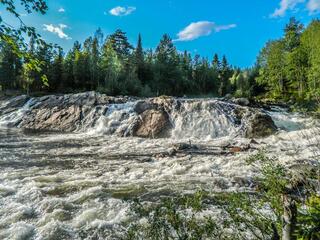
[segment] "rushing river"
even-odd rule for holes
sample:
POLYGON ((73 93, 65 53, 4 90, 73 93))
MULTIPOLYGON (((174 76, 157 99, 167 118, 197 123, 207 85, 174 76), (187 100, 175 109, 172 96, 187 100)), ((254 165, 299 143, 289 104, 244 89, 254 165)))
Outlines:
POLYGON ((115 105, 107 111, 103 115, 91 128, 71 134, 24 131, 16 128, 10 128, 10 123, 21 120, 30 103, 16 111, 0 117, 0 239, 112 239, 116 232, 122 231, 121 223, 128 220, 129 203, 124 200, 138 197, 144 201, 156 201, 161 196, 168 196, 174 193, 188 193, 200 188, 210 191, 232 191, 250 188, 253 178, 257 173, 243 162, 247 156, 263 148, 269 154, 277 157, 280 161, 288 166, 299 164, 316 164, 315 157, 318 153, 319 142, 316 121, 298 114, 288 113, 282 109, 276 108, 269 112, 279 129, 278 133, 269 137, 253 141, 237 135, 238 130, 229 119, 219 113, 219 109, 207 108, 205 101, 196 107, 190 103, 186 103, 187 112, 183 115, 173 115, 172 120, 175 127, 170 138, 158 139, 127 138, 119 137, 109 129, 118 124, 123 113, 128 113, 129 118, 120 125, 128 125, 133 103, 115 105), (171 155, 166 153, 179 143, 189 143, 199 146, 203 146, 207 154, 181 154, 171 155), (219 154, 219 149, 230 144, 234 146, 250 146, 249 150, 233 154, 219 154))

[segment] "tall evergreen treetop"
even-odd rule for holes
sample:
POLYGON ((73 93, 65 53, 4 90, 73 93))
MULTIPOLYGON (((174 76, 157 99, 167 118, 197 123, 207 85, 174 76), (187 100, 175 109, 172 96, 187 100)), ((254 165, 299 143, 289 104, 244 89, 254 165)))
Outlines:
POLYGON ((133 47, 129 42, 125 32, 121 31, 123 30, 118 29, 116 32, 109 36, 108 41, 110 41, 114 50, 121 59, 127 60, 129 57, 133 48, 133 47))
POLYGON ((168 34, 164 34, 158 46, 157 45, 156 53, 158 61, 164 63, 169 63, 172 59, 176 53, 176 49, 174 45, 173 44, 172 40, 168 34))
POLYGON ((296 20, 296 18, 292 17, 289 22, 286 26, 284 31, 285 31, 284 41, 285 41, 286 50, 288 51, 292 51, 292 50, 300 45, 300 36, 304 28, 303 24, 296 20))
POLYGON ((214 54, 213 61, 212 60, 212 65, 215 69, 219 69, 220 67, 220 63, 218 54, 216 54, 218 53, 214 54))
POLYGON ((136 64, 140 65, 144 63, 144 54, 142 45, 142 41, 141 34, 139 34, 138 39, 137 48, 136 46, 135 53, 135 60, 136 64))

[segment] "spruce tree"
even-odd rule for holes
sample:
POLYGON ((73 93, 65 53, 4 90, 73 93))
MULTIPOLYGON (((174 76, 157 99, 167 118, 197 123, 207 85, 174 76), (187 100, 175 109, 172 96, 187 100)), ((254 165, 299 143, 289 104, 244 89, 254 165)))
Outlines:
POLYGON ((134 53, 134 58, 135 70, 138 77, 143 84, 147 83, 146 82, 145 73, 145 62, 143 49, 142 44, 142 39, 140 34, 139 33, 138 39, 137 46, 134 53))
POLYGON ((111 34, 108 39, 112 45, 112 46, 114 50, 117 54, 120 59, 124 61, 128 61, 129 59, 129 57, 133 48, 131 44, 128 41, 128 37, 127 39, 126 33, 119 29, 114 32, 116 33, 111 34))

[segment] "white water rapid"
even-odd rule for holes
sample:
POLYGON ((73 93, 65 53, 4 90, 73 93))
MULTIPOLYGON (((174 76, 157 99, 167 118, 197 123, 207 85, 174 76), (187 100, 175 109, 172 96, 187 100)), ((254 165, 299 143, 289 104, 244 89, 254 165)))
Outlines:
POLYGON ((201 188, 211 191, 232 191, 251 188, 252 180, 257 173, 249 166, 245 165, 245 159, 250 155, 262 149, 289 167, 298 164, 315 164, 315 158, 319 150, 319 138, 317 121, 299 114, 293 114, 277 107, 268 112, 280 130, 270 137, 252 140, 241 137, 242 125, 236 122, 235 117, 231 115, 232 104, 226 104, 217 100, 182 100, 180 108, 174 108, 170 113, 170 120, 173 126, 171 137, 158 139, 148 139, 133 137, 119 137, 119 135, 127 136, 138 116, 134 109, 136 102, 112 104, 107 107, 95 107, 86 117, 74 133, 61 133, 26 131, 19 129, 19 125, 28 110, 37 104, 36 100, 32 99, 18 109, 6 110, 11 101, 0 101, 0 239, 113 239, 117 239, 116 234, 122 231, 122 223, 128 220, 129 203, 123 200, 138 197, 145 201, 156 201, 159 197, 175 193, 189 193, 201 188), (180 142, 204 147, 209 154, 183 153, 173 155, 168 153, 180 142), (221 148, 228 145, 237 146, 250 146, 247 150, 232 154, 214 154, 221 148))

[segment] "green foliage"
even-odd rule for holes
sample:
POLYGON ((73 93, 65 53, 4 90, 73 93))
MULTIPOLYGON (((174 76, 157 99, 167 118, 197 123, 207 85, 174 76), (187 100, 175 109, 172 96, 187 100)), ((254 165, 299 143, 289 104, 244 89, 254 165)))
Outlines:
POLYGON ((168 95, 183 96, 188 94, 194 96, 198 95, 223 96, 227 93, 233 91, 229 79, 234 70, 229 66, 227 59, 223 57, 221 64, 217 53, 211 63, 208 59, 197 56, 192 57, 189 52, 178 53, 170 37, 165 33, 154 53, 151 49, 144 52, 141 34, 139 35, 137 45, 135 49, 129 43, 125 32, 118 30, 104 40, 102 30, 98 29, 94 36, 86 39, 83 44, 75 42, 73 48, 65 55, 60 47, 44 43, 39 44, 37 38, 32 36, 27 47, 28 54, 21 55, 19 41, 13 38, 8 38, 8 44, 1 46, 0 59, 0 66, 6 74, 0 77, 0 83, 3 89, 26 89, 26 84, 31 92, 69 92, 91 90, 99 90, 111 95, 130 95, 143 96, 168 95), (41 64, 36 68, 29 72, 22 69, 22 64, 30 62, 25 56, 39 60, 41 64), (43 84, 41 79, 49 80, 43 84))
POLYGON ((304 207, 302 204, 299 209, 298 220, 298 227, 296 231, 296 235, 299 240, 313 240, 320 239, 320 196, 315 195, 311 195, 307 200, 304 207))
POLYGON ((275 214, 279 219, 283 213, 282 198, 285 193, 286 195, 287 187, 290 182, 290 173, 285 169, 283 165, 279 164, 277 158, 271 158, 266 155, 262 149, 256 154, 251 156, 246 159, 247 164, 251 165, 260 170, 261 174, 256 180, 258 184, 257 189, 261 194, 262 198, 260 200, 264 203, 268 203, 273 210, 275 214))
POLYGON ((156 203, 134 201, 131 206, 131 219, 124 239, 224 239, 262 239, 282 239, 288 228, 288 224, 283 217, 290 213, 285 199, 291 198, 298 203, 298 214, 297 220, 292 214, 291 229, 293 234, 290 239, 305 239, 312 240, 319 239, 320 219, 320 197, 307 182, 302 186, 295 185, 293 175, 279 163, 276 157, 269 158, 262 150, 246 159, 246 163, 253 166, 260 173, 255 180, 255 191, 249 192, 208 194, 208 192, 199 191, 192 195, 165 198, 156 203), (221 215, 213 215, 210 211, 214 205, 215 210, 220 210, 221 215), (305 192, 302 188, 306 188, 310 195, 300 195, 305 192))
POLYGON ((191 196, 185 196, 174 198, 163 199, 155 207, 153 204, 147 205, 143 205, 137 200, 132 206, 133 218, 136 219, 136 222, 140 219, 145 219, 146 221, 141 223, 135 223, 131 224, 127 233, 125 239, 152 239, 156 240, 169 239, 190 240, 211 239, 218 237, 219 231, 219 227, 213 219, 209 217, 200 217, 196 215, 202 211, 205 210, 204 197, 206 193, 199 191, 191 196))
MULTIPOLYGON (((39 38, 41 36, 36 33, 35 28, 26 26, 21 18, 21 12, 19 14, 16 6, 18 5, 22 6, 27 13, 30 14, 33 12, 37 12, 43 14, 45 14, 48 9, 48 7, 45 0, 20 0, 16 1, 12 0, 1 0, 0 4, 4 5, 6 11, 16 18, 19 28, 14 28, 9 24, 0 16, 0 40, 7 41, 7 37, 16 39, 22 45, 26 47, 23 35, 27 35, 28 37, 32 37, 36 39, 38 45, 44 41, 39 38)), ((21 53, 17 48, 17 51, 21 53)))
POLYGON ((266 209, 268 209, 268 205, 263 203, 259 196, 252 195, 245 193, 232 193, 230 194, 224 194, 218 195, 218 206, 222 207, 226 213, 224 221, 224 228, 232 229, 232 233, 229 235, 230 239, 248 239, 248 236, 250 236, 254 239, 269 239, 272 235, 277 235, 276 222, 273 214, 266 214, 266 209))
MULTIPOLYGON (((178 51, 169 35, 164 34, 155 50, 144 50, 142 38, 139 33, 136 49, 129 43, 126 33, 119 29, 105 39, 100 28, 93 36, 86 39, 83 44, 75 42, 74 46, 65 56, 61 48, 45 43, 39 39, 38 35, 30 34, 30 42, 29 46, 17 34, 11 33, 1 35, 2 40, 0 46, 0 81, 1 89, 18 89, 25 88, 25 82, 32 82, 29 87, 31 91, 69 92, 91 90, 101 90, 111 95, 127 95, 148 96, 163 95, 186 96, 216 96, 223 97, 230 94, 236 97, 256 98, 267 97, 273 100, 290 100, 304 109, 317 108, 317 104, 320 100, 320 20, 313 20, 306 28, 292 17, 284 30, 284 36, 280 39, 269 41, 259 54, 256 65, 251 68, 241 69, 230 66, 225 55, 220 59, 218 55, 214 55, 212 60, 197 55, 193 56, 186 51, 182 52, 178 51), (31 58, 39 60, 40 65, 27 74, 22 65, 31 61, 31 58), (23 76, 28 76, 28 80, 24 80, 23 76), (41 79, 48 79, 43 84, 41 79)), ((46 8, 38 0, 22 1, 26 4, 39 3, 35 10, 45 14, 46 8)), ((6 1, 1 3, 12 5, 14 1, 6 1)))
MULTIPOLYGON (((7 21, 0 16, 0 42, 10 46, 13 55, 15 55, 24 60, 26 64, 23 68, 23 75, 29 76, 26 82, 31 82, 31 75, 28 73, 32 71, 40 73, 43 65, 33 54, 29 54, 27 50, 28 46, 25 40, 25 35, 32 40, 38 45, 45 45, 46 43, 42 40, 34 27, 29 27, 22 21, 21 17, 21 13, 18 13, 17 7, 18 4, 23 7, 26 13, 30 14, 33 12, 37 12, 41 14, 45 14, 48 9, 48 7, 45 0, 21 0, 17 1, 9 0, 1 0, 0 2, 5 8, 5 10, 15 18, 17 22, 16 25, 19 27, 14 27, 6 22, 7 21)), ((47 77, 43 75, 39 78, 43 80, 43 83, 46 87, 48 84, 47 77)), ((34 80, 32 78, 32 83, 34 80)), ((1 85, 1 78, 0 83, 1 85)))
POLYGON ((299 103, 318 101, 320 90, 320 84, 319 80, 320 72, 320 25, 319 20, 313 20, 306 28, 294 18, 291 18, 289 23, 286 25, 283 38, 268 42, 261 52, 257 62, 260 68, 260 73, 257 82, 265 88, 267 96, 277 100, 281 99, 286 100, 292 100, 299 103))

